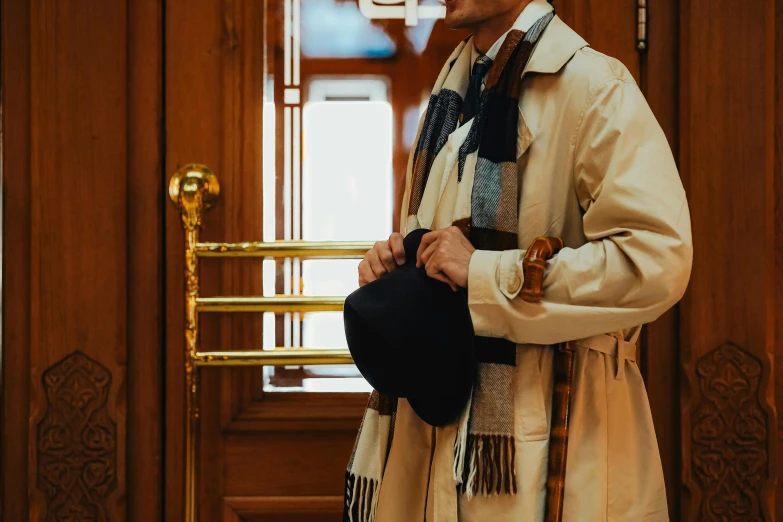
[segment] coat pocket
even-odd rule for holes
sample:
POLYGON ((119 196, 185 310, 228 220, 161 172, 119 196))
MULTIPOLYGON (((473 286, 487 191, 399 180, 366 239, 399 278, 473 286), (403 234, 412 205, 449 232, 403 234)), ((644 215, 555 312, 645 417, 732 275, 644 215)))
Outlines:
POLYGON ((549 438, 547 414, 547 404, 544 390, 546 381, 543 377, 542 368, 540 364, 541 352, 548 347, 537 345, 521 345, 517 350, 517 364, 515 376, 515 394, 516 436, 521 442, 539 441, 549 438))

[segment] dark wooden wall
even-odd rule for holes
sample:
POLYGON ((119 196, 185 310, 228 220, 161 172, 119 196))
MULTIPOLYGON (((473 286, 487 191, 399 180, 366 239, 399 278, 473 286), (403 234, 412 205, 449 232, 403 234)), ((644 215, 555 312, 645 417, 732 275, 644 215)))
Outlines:
POLYGON ((780 219, 783 190, 773 154, 783 121, 775 109, 781 86, 776 84, 776 9, 783 8, 782 2, 772 0, 744 3, 691 0, 680 4, 680 41, 679 158, 684 183, 691 203, 695 256, 690 286, 681 307, 680 356, 683 374, 680 390, 683 493, 680 513, 683 520, 773 520, 776 469, 775 450, 778 434, 775 410, 773 360, 780 349, 781 287, 783 248, 780 219))
MULTIPOLYGON (((671 518, 676 521, 680 505, 682 457, 680 441, 680 391, 679 328, 680 306, 676 305, 654 323, 646 326, 641 341, 641 356, 640 365, 646 381, 666 483, 667 497, 671 518)), ((641 66, 638 81, 672 148, 675 158, 679 157, 680 144, 679 139, 679 0, 659 0, 649 7, 650 19, 648 45, 646 52, 638 53, 641 66)))
MULTIPOLYGON (((98 464, 90 469, 95 501, 81 501, 86 514, 105 513, 111 521, 180 520, 182 497, 182 259, 180 220, 164 194, 168 176, 183 162, 204 161, 217 170, 225 193, 207 221, 208 240, 242 240, 260 237, 260 180, 247 175, 260 165, 260 108, 254 101, 259 84, 256 24, 260 2, 201 0, 171 3, 164 9, 163 0, 110 1, 2 0, 2 395, 0 519, 10 522, 44 520, 46 510, 64 506, 63 491, 74 487, 64 477, 85 467, 83 442, 72 442, 60 452, 59 441, 75 432, 63 419, 86 418, 98 464)), ((665 471, 672 520, 721 520, 720 509, 737 519, 773 520, 783 509, 774 499, 783 482, 775 480, 783 463, 775 404, 783 404, 783 138, 783 26, 783 1, 656 0, 649 2, 650 50, 641 56, 634 49, 634 1, 557 0, 559 14, 597 48, 619 57, 637 77, 675 152, 690 201, 696 252, 691 286, 681 304, 645 330, 642 360, 665 471), (707 503, 711 491, 725 491, 722 505, 707 503)), ((258 381, 245 370, 215 370, 205 375, 206 463, 202 505, 209 520, 233 520, 296 507, 226 503, 208 493, 229 491, 238 483, 231 462, 241 464, 251 433, 280 438, 279 419, 237 415, 258 402, 247 398, 258 381), (224 428, 233 430, 233 447, 220 441, 224 428)), ((258 274, 246 264, 233 267, 216 263, 205 267, 205 293, 246 293, 259 286, 258 274)), ((256 336, 255 324, 221 318, 205 340, 215 347, 256 336)), ((324 452, 347 446, 337 440, 324 443, 324 452)))
MULTIPOLYGON (((621 60, 635 77, 665 133, 676 158, 679 150, 679 41, 679 0, 658 0, 649 3, 648 48, 644 53, 637 49, 636 1, 614 0, 601 4, 576 0, 556 0, 557 14, 587 40, 592 47, 621 60)), ((667 500, 674 520, 680 504, 682 459, 679 424, 680 417, 679 374, 679 305, 675 307, 653 323, 645 327, 642 335, 639 364, 646 381, 666 480, 667 500)))
POLYGON ((162 508, 162 389, 163 332, 162 245, 163 232, 162 111, 162 4, 159 0, 66 2, 54 0, 9 0, 2 2, 3 160, 3 338, 2 517, 3 521, 54 520, 55 509, 81 520, 159 521, 162 508), (81 494, 81 486, 91 493, 91 497, 81 494))
MULTIPOLYGON (((775 188, 774 201, 775 206, 774 217, 775 250, 779 250, 783 236, 783 153, 783 82, 783 45, 783 6, 779 0, 771 10, 769 23, 765 26, 768 32, 771 25, 775 36, 770 38, 772 46, 775 50, 774 57, 774 68, 772 93, 767 92, 767 97, 774 101, 774 120, 772 132, 774 136, 772 151, 767 153, 773 155, 774 169, 772 183, 775 188)), ((783 276, 783 259, 778 257, 775 261, 775 299, 774 318, 775 326, 773 343, 775 368, 774 381, 774 402, 777 414, 774 427, 776 442, 780 442, 783 434, 780 417, 780 410, 783 406, 783 276)), ((783 472, 783 444, 777 444, 774 453, 768 456, 775 467, 773 476, 777 482, 776 488, 771 494, 775 508, 773 520, 783 520, 783 481, 780 477, 783 472)))

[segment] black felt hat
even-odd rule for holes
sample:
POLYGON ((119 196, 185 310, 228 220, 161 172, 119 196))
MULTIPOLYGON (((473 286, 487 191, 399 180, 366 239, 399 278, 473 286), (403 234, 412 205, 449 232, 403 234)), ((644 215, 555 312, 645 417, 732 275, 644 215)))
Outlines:
POLYGON ((420 229, 410 232, 404 239, 406 261, 404 265, 355 291, 346 298, 344 309, 345 332, 350 351, 360 372, 374 389, 386 394, 406 398, 419 417, 430 425, 443 426, 457 419, 467 403, 476 373, 473 327, 467 302, 467 292, 461 288, 455 293, 449 285, 428 276, 424 268, 416 268, 416 254, 423 235, 430 230, 420 229))

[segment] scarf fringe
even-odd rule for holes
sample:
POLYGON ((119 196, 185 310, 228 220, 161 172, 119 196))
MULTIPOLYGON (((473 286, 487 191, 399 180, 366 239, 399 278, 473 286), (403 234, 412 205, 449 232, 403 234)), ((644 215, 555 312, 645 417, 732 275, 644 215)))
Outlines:
POLYGON ((478 494, 486 496, 497 494, 517 494, 516 472, 514 464, 515 458, 515 444, 514 437, 501 435, 482 435, 472 434, 468 436, 465 458, 469 463, 468 467, 462 466, 462 478, 458 481, 461 491, 469 499, 478 494))
POLYGON ((346 476, 346 486, 345 509, 343 518, 343 522, 372 522, 376 519, 379 496, 377 493, 379 484, 379 480, 355 475, 348 473, 346 476))
POLYGON ((454 446, 454 460, 453 477, 458 485, 463 483, 464 466, 466 461, 467 443, 469 431, 469 423, 472 407, 472 400, 473 392, 469 396, 468 401, 461 415, 459 422, 459 429, 454 446))

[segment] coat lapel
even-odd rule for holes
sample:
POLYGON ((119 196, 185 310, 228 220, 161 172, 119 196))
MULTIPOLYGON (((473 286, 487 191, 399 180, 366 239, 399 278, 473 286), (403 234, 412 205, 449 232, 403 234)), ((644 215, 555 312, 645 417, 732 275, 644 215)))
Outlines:
POLYGON ((536 48, 523 72, 523 76, 529 72, 544 73, 556 73, 572 58, 577 51, 589 45, 588 43, 556 15, 541 36, 536 48))
MULTIPOLYGON (((439 179, 429 179, 416 216, 403 216, 407 223, 407 230, 417 227, 431 228, 433 220, 443 203, 442 199, 447 187, 457 168, 456 155, 471 125, 466 125, 456 129, 448 139, 448 143, 440 152, 433 165, 430 177, 439 179)), ((551 74, 559 71, 574 55, 577 51, 588 45, 586 41, 563 22, 559 17, 555 16, 541 37, 536 48, 522 74, 530 72, 551 74)), ((469 63, 471 39, 465 42, 453 53, 441 74, 438 83, 444 87, 459 91, 461 86, 453 85, 446 85, 449 72, 465 69, 469 72, 469 63)), ((521 110, 521 99, 520 97, 517 149, 517 160, 525 154, 535 139, 536 130, 529 126, 521 110)), ((457 201, 452 210, 453 217, 464 212, 470 203, 472 180, 464 178, 457 191, 457 201)))

